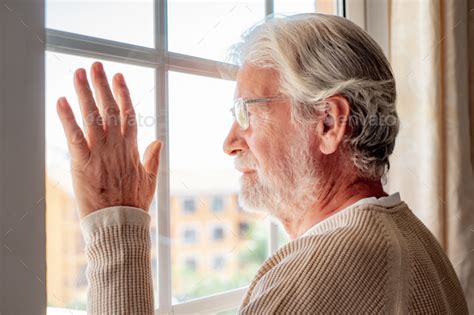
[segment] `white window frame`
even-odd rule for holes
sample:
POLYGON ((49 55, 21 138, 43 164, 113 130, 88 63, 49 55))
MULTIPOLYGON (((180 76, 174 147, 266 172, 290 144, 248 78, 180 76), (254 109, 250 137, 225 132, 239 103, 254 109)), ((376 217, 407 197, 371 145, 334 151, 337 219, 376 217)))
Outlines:
MULTIPOLYGON (((164 238, 170 238, 169 135, 168 117, 163 114, 168 112, 168 70, 222 79, 218 69, 223 63, 167 51, 167 0, 155 0, 154 12, 156 48, 150 48, 77 34, 49 29, 45 29, 45 0, 26 2, 19 0, 7 0, 0 3, 0 189, 0 237, 1 241, 0 268, 0 313, 9 314, 46 314, 47 299, 46 288, 45 175, 45 121, 37 117, 45 117, 45 107, 41 105, 45 97, 45 51, 56 52, 147 67, 155 69, 156 88, 155 93, 157 120, 156 137, 165 141, 162 150, 157 192, 158 196, 157 233, 164 238), (22 179, 12 181, 12 176, 22 179)), ((200 312, 207 313, 237 308, 245 292, 245 287, 173 305, 171 287, 171 251, 169 242, 158 242, 158 278, 159 306, 155 314, 179 314, 200 312)), ((377 40, 387 54, 389 45, 388 0, 345 0, 340 2, 337 12, 345 12, 345 16, 364 28, 377 40)), ((270 247, 271 254, 278 248, 278 224, 269 223, 270 247)), ((273 0, 262 0, 266 15, 273 13, 273 0)))

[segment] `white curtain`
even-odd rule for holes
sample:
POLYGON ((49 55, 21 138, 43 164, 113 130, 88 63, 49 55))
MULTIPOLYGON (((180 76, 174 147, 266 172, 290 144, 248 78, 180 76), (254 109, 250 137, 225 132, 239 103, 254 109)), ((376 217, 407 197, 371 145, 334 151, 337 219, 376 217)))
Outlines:
POLYGON ((431 230, 444 248, 452 263, 462 284, 469 306, 470 312, 474 314, 474 183, 472 163, 472 139, 474 103, 474 44, 474 0, 390 0, 390 22, 389 57, 396 77, 398 97, 397 107, 401 122, 401 128, 391 160, 391 169, 388 176, 387 191, 391 193, 398 191, 413 211, 431 230))

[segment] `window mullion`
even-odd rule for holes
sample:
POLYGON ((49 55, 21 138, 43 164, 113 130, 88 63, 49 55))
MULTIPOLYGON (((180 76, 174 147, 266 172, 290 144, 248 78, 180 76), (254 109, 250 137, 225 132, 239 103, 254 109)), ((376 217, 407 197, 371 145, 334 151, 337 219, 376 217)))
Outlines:
POLYGON ((267 16, 274 13, 274 1, 272 0, 265 0, 265 16, 267 16))
POLYGON ((157 246, 158 252, 158 279, 159 313, 166 314, 171 313, 172 309, 171 249, 170 220, 170 190, 169 139, 168 94, 168 77, 167 66, 165 56, 167 49, 167 0, 155 0, 154 5, 155 41, 155 46, 158 52, 160 68, 155 71, 155 81, 156 87, 155 91, 157 123, 156 128, 156 132, 157 138, 163 141, 158 178, 157 223, 158 242, 157 246))
POLYGON ((156 49, 103 39, 51 29, 46 29, 46 47, 48 51, 68 54, 92 58, 97 58, 122 63, 148 67, 159 67, 159 55, 156 49))
MULTIPOLYGON (((270 220, 269 221, 269 230, 268 247, 269 251, 268 254, 271 255, 278 249, 278 225, 270 220)), ((274 14, 274 0, 265 0, 265 14, 266 16, 274 14)))
POLYGON ((168 64, 167 70, 203 76, 208 77, 212 77, 220 79, 234 80, 237 72, 237 67, 236 65, 220 62, 182 54, 172 52, 168 52, 166 60, 168 64))

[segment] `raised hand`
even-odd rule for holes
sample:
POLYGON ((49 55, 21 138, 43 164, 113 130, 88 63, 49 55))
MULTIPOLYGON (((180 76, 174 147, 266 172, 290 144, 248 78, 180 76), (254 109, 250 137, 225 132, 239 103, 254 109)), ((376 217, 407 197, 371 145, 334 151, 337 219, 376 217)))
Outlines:
POLYGON ((58 98, 57 109, 66 136, 71 157, 71 170, 74 190, 77 200, 78 209, 80 218, 102 208, 121 205, 137 207, 147 211, 153 198, 156 187, 162 142, 158 140, 151 143, 146 149, 143 162, 141 163, 137 145, 137 126, 135 113, 128 89, 122 74, 118 73, 113 77, 113 95, 101 62, 95 62, 91 67, 91 76, 96 100, 93 95, 87 79, 85 69, 76 69, 74 76, 74 84, 84 122, 85 135, 77 123, 72 110, 65 97, 58 98))

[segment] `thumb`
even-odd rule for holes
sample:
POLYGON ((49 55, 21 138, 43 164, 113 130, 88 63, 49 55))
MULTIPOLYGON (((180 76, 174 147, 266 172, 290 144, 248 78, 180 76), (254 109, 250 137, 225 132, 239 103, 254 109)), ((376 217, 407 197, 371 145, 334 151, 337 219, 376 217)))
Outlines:
POLYGON ((156 177, 157 176, 160 159, 160 154, 161 150, 162 142, 158 140, 157 140, 148 145, 148 146, 145 151, 144 156, 144 167, 146 172, 155 176, 156 177))

